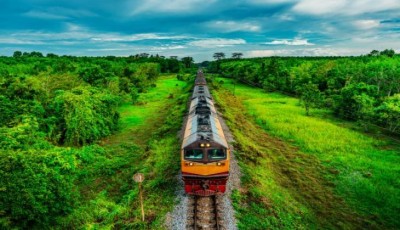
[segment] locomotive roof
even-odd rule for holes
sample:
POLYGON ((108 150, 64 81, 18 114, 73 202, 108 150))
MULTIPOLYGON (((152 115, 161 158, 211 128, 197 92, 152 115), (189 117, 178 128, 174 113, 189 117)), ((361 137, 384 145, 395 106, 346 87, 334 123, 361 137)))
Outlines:
POLYGON ((196 142, 205 141, 214 142, 221 145, 226 148, 228 148, 228 145, 224 137, 220 135, 224 132, 217 127, 216 123, 219 123, 217 115, 214 112, 209 115, 205 115, 197 114, 188 115, 190 116, 189 120, 191 120, 190 127, 190 134, 183 141, 182 148, 188 147, 187 146, 196 142), (207 126, 203 124, 208 122, 207 126))
POLYGON ((211 112, 216 113, 216 111, 213 103, 211 99, 206 97, 195 97, 192 101, 190 105, 189 112, 189 113, 193 113, 193 111, 196 111, 196 107, 201 107, 200 105, 200 101, 204 101, 204 99, 206 103, 202 106, 206 106, 211 109, 210 110, 211 112))
POLYGON ((205 85, 196 85, 194 88, 193 92, 192 97, 193 98, 201 96, 207 96, 205 97, 211 98, 211 95, 207 86, 205 85))

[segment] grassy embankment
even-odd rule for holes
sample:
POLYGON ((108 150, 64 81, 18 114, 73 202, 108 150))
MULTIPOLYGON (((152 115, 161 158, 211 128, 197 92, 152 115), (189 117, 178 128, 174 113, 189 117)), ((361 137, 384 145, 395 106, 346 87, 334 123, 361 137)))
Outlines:
POLYGON ((400 158, 398 145, 377 140, 348 128, 348 121, 345 128, 338 119, 333 119, 327 110, 312 110, 312 116, 305 116, 305 112, 297 99, 273 93, 266 93, 261 90, 241 85, 234 87, 229 79, 222 79, 224 82, 219 90, 214 90, 213 94, 221 109, 236 140, 237 155, 244 175, 242 179, 243 187, 240 191, 234 192, 233 197, 240 228, 245 229, 348 229, 377 228, 394 229, 400 227, 400 174, 400 158), (236 97, 231 94, 234 90, 236 97))
POLYGON ((97 145, 86 147, 87 151, 83 151, 80 177, 80 181, 77 186, 81 195, 81 204, 68 216, 61 221, 63 228, 88 229, 162 229, 163 217, 173 207, 177 180, 176 176, 179 169, 179 141, 177 133, 181 126, 183 115, 186 109, 187 94, 189 85, 185 82, 176 80, 176 76, 161 76, 156 83, 157 87, 149 89, 146 93, 141 94, 137 105, 123 104, 120 108, 120 132, 102 141, 97 145), (144 173, 146 178, 143 184, 145 205, 146 221, 142 223, 138 195, 138 185, 132 181, 132 175, 138 172, 144 173))

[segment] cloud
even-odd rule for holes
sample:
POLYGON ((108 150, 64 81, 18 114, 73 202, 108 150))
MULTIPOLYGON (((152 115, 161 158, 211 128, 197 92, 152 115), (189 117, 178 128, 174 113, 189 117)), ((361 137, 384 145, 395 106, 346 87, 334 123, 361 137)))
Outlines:
POLYGON ((181 45, 166 45, 164 46, 155 46, 150 48, 151 51, 160 51, 171 50, 184 49, 188 47, 181 45))
POLYGON ((344 48, 325 48, 322 47, 318 48, 296 49, 290 49, 268 50, 252 50, 245 52, 245 55, 249 57, 254 57, 275 56, 345 56, 358 55, 366 53, 364 50, 360 49, 353 50, 344 48))
POLYGON ((357 29, 366 30, 372 29, 380 26, 380 24, 379 20, 357 20, 353 22, 353 24, 357 29))
POLYGON ((48 42, 64 44, 70 42, 71 44, 79 41, 83 41, 86 43, 103 43, 130 42, 150 40, 165 40, 180 41, 188 39, 195 39, 188 36, 163 33, 147 33, 125 34, 110 32, 102 32, 94 31, 80 25, 72 23, 65 23, 64 31, 58 32, 51 32, 33 31, 29 30, 16 32, 5 36, 0 35, 0 40, 4 43, 12 44, 14 40, 16 44, 24 44, 43 43, 48 42))
POLYGON ((205 39, 194 41, 189 42, 188 45, 193 46, 204 48, 227 47, 228 46, 246 44, 246 41, 242 39, 226 39, 218 38, 214 38, 212 39, 205 39))
POLYGON ((254 4, 259 4, 270 5, 277 4, 290 3, 297 2, 297 0, 250 0, 247 2, 254 4))
POLYGON ((325 1, 317 0, 300 0, 292 9, 296 12, 301 13, 321 16, 326 15, 356 15, 360 14, 378 12, 385 11, 396 10, 400 9, 400 0, 381 0, 378 2, 375 0, 323 0, 325 1))
POLYGON ((129 55, 142 52, 148 52, 187 56, 188 55, 201 60, 210 60, 215 49, 225 53, 255 51, 251 54, 264 55, 339 55, 367 53, 374 49, 381 50, 388 48, 400 50, 400 22, 399 18, 400 0, 235 0, 227 2, 220 0, 133 0, 101 1, 89 0, 84 1, 74 0, 57 0, 57 4, 48 0, 7 0, 0 8, 0 55, 9 55, 12 49, 82 55, 129 55))
POLYGON ((207 6, 215 2, 217 0, 209 0, 205 1, 201 0, 148 0, 144 1, 138 1, 141 3, 133 5, 134 9, 132 14, 134 15, 139 13, 148 12, 165 12, 169 13, 180 12, 192 13, 199 9, 207 6))
POLYGON ((138 34, 128 35, 112 34, 108 33, 110 34, 97 34, 92 36, 91 40, 95 41, 108 42, 128 42, 146 40, 179 40, 188 39, 191 38, 186 36, 180 35, 174 35, 162 34, 148 33, 138 34))
POLYGON ((34 18, 49 19, 67 19, 70 18, 63 15, 57 14, 46 12, 40 11, 32 10, 23 14, 23 15, 34 18))
POLYGON ((62 20, 74 18, 87 17, 93 17, 98 16, 98 15, 90 11, 81 9, 72 9, 61 7, 51 7, 47 8, 38 10, 29 10, 29 11, 22 14, 22 15, 33 18, 45 19, 54 20, 62 20))
POLYGON ((246 22, 226 21, 213 21, 205 23, 206 27, 210 28, 211 29, 223 32, 233 32, 240 31, 253 32, 257 32, 261 31, 261 27, 256 23, 246 22))
POLYGON ((248 57, 258 57, 273 56, 277 55, 275 50, 253 50, 245 52, 245 56, 248 57))
POLYGON ((37 45, 44 44, 44 43, 40 41, 36 41, 28 39, 9 38, 5 37, 0 37, 0 44, 4 44, 21 45, 37 45))
POLYGON ((313 43, 309 43, 307 39, 284 39, 282 40, 275 40, 271 42, 267 42, 264 44, 271 45, 281 45, 298 46, 307 46, 314 45, 313 43))

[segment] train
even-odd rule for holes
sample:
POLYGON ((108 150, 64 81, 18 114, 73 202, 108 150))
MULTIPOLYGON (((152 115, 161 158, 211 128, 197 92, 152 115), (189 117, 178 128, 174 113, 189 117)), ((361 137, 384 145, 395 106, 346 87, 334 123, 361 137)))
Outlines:
POLYGON ((182 142, 181 151, 181 172, 186 194, 200 196, 211 196, 225 193, 229 175, 230 163, 230 150, 215 108, 203 71, 198 69, 191 98, 190 105, 182 142))

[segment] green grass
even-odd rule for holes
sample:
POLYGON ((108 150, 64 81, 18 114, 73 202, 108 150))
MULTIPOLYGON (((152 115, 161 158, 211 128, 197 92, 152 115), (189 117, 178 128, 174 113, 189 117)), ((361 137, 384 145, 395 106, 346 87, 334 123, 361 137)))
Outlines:
POLYGON ((151 137, 153 131, 157 128, 153 125, 158 123, 167 116, 171 102, 174 102, 182 93, 187 86, 186 82, 177 80, 175 75, 167 75, 159 78, 155 88, 151 88, 145 93, 140 93, 139 100, 134 106, 131 102, 126 102, 120 106, 119 111, 121 116, 119 124, 120 130, 117 134, 105 139, 104 142, 108 144, 118 144, 128 142, 132 142, 141 145, 145 145, 147 140, 151 137))
MULTIPOLYGON (((328 110, 312 110, 312 116, 305 116, 305 110, 298 104, 300 100, 275 93, 266 93, 261 90, 242 85, 233 86, 229 79, 222 79, 224 83, 221 88, 234 92, 244 106, 248 116, 269 134, 275 137, 281 138, 294 147, 291 153, 286 153, 284 157, 277 152, 285 152, 277 143, 267 146, 263 149, 252 140, 244 136, 243 131, 236 131, 236 139, 249 143, 241 143, 239 147, 246 150, 247 146, 256 145, 252 147, 261 150, 260 156, 254 158, 265 167, 254 167, 243 159, 242 166, 247 176, 252 177, 249 181, 259 183, 251 194, 251 198, 258 195, 272 200, 273 210, 278 209, 285 210, 290 217, 278 213, 279 218, 278 225, 290 228, 290 224, 295 223, 296 228, 311 228, 318 226, 322 227, 327 225, 336 228, 373 227, 398 228, 400 224, 400 159, 398 146, 385 140, 378 140, 348 128, 348 121, 345 126, 340 120, 332 119, 328 110), (328 207, 332 203, 323 201, 319 202, 321 206, 316 205, 315 197, 319 198, 329 198, 318 193, 327 193, 346 201, 343 207, 336 206, 328 207), (330 215, 324 216, 323 208, 335 208, 330 215), (303 176, 310 180, 315 180, 315 183, 303 182, 296 176, 303 176), (301 185, 312 192, 302 191, 301 185), (292 159, 287 159, 288 154, 294 154, 292 159), (354 217, 361 220, 351 220, 354 211, 354 217), (308 175, 314 173, 321 176, 308 175)), ((257 207, 253 207, 249 213, 259 211, 257 207)), ((223 104, 225 99, 219 96, 218 100, 223 104)), ((241 222, 246 222, 245 218, 241 218, 241 222)), ((246 213, 239 211, 239 216, 246 213)), ((228 97, 226 91, 223 96, 228 97)), ((236 193, 239 198, 241 193, 236 193)), ((277 140, 270 140, 273 143, 277 140)))
POLYGON ((78 157, 81 163, 80 178, 77 185, 81 195, 81 202, 71 214, 60 220, 61 228, 70 229, 163 229, 164 215, 173 208, 177 181, 176 175, 179 171, 179 140, 176 134, 181 127, 184 112, 186 108, 186 102, 188 98, 188 86, 185 82, 176 80, 176 76, 169 75, 158 78, 157 87, 149 89, 149 91, 140 95, 141 104, 135 105, 123 104, 120 109, 121 115, 121 131, 110 137, 100 142, 101 146, 96 145, 83 148, 78 157), (132 181, 132 175, 138 172, 144 173, 146 178, 143 182, 146 220, 142 223, 138 194, 138 185, 132 181), (169 97, 172 92, 173 97, 169 97))
POLYGON ((178 81, 175 76, 162 76, 156 83, 157 87, 148 89, 148 92, 140 94, 139 98, 139 102, 134 106, 128 102, 122 105, 119 109, 121 115, 120 124, 122 131, 129 129, 135 128, 142 125, 146 123, 146 120, 150 120, 158 117, 160 113, 161 108, 165 108, 165 105, 168 101, 170 94, 175 95, 180 92, 181 89, 186 86, 186 82, 182 81, 178 81))

